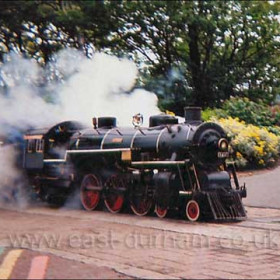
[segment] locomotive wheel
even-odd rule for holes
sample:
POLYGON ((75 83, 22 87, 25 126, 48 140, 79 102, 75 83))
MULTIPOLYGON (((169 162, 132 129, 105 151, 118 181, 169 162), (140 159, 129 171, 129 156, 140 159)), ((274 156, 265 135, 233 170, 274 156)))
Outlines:
POLYGON ((157 203, 155 206, 155 211, 156 215, 160 218, 162 218, 166 217, 168 210, 168 209, 164 207, 160 207, 157 203))
POLYGON ((148 191, 145 187, 145 189, 138 190, 138 192, 133 192, 130 201, 130 205, 131 209, 135 215, 139 216, 143 216, 149 213, 153 204, 153 200, 151 196, 150 198, 147 192, 148 191))
POLYGON ((81 186, 80 191, 80 196, 81 202, 84 208, 89 211, 96 209, 100 200, 100 190, 98 189, 101 185, 100 182, 96 176, 92 174, 89 174, 84 176, 81 186))
POLYGON ((119 176, 116 175, 110 176, 106 182, 106 187, 104 201, 105 204, 107 209, 112 213, 116 213, 120 212, 124 203, 124 194, 120 192, 122 191, 119 189, 124 189, 125 187, 124 181, 119 176))
POLYGON ((189 220, 193 222, 198 220, 200 216, 200 208, 198 203, 194 200, 191 200, 187 203, 186 208, 186 215, 188 219, 189 220))

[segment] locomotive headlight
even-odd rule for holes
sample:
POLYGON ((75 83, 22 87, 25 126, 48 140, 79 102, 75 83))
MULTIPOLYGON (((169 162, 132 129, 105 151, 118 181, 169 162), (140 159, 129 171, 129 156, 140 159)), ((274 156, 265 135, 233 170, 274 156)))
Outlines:
POLYGON ((228 142, 226 139, 223 138, 219 140, 218 145, 219 150, 223 151, 227 151, 228 149, 228 145, 229 147, 228 142))

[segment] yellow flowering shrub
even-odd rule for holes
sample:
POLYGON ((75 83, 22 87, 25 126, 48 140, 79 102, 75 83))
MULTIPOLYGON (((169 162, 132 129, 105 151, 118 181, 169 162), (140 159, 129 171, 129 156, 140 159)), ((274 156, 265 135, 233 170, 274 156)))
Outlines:
POLYGON ((241 121, 237 118, 230 118, 213 119, 211 120, 221 125, 224 129, 228 135, 231 140, 231 146, 233 150, 235 159, 238 166, 254 166, 263 167, 275 163, 278 158, 279 153, 280 141, 280 137, 270 132, 266 128, 262 128, 249 124, 247 124, 243 121, 241 121))

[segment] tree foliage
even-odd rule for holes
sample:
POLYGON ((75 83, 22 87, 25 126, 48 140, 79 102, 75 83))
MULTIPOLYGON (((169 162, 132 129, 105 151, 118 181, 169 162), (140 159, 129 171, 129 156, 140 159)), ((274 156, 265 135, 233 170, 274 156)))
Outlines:
POLYGON ((0 13, 0 60, 4 54, 13 51, 20 52, 27 56, 35 58, 43 64, 49 61, 53 53, 59 49, 68 46, 82 49, 89 57, 96 49, 123 56, 129 56, 138 63, 141 74, 138 82, 142 86, 157 93, 160 99, 160 106, 181 114, 185 105, 211 106, 219 106, 232 96, 246 97, 255 101, 262 100, 268 104, 274 101, 279 91, 279 57, 280 48, 279 19, 280 3, 269 1, 183 1, 179 0, 169 1, 78 1, 2 1, 0 13))

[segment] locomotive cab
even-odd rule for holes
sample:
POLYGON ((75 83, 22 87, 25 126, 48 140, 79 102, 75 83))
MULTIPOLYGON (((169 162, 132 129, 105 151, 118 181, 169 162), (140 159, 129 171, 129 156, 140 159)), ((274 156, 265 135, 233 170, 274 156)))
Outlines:
POLYGON ((63 158, 68 147, 69 142, 71 137, 78 129, 82 129, 83 127, 79 122, 68 121, 57 124, 50 129, 34 129, 30 130, 24 135, 25 145, 24 158, 23 167, 27 169, 42 169, 44 165, 44 159, 54 159, 63 158))
POLYGON ((44 161, 44 136, 47 131, 48 130, 32 130, 30 131, 24 135, 25 145, 23 164, 23 167, 27 169, 28 170, 38 169, 42 169, 44 164, 43 159, 44 161))
POLYGON ((71 177, 72 171, 66 158, 70 140, 73 134, 84 127, 80 123, 69 121, 60 123, 48 129, 40 129, 42 130, 34 129, 29 131, 24 135, 25 145, 23 165, 29 178, 30 185, 32 186, 34 195, 39 198, 48 202, 63 201, 71 191, 70 188, 72 182, 71 177))

